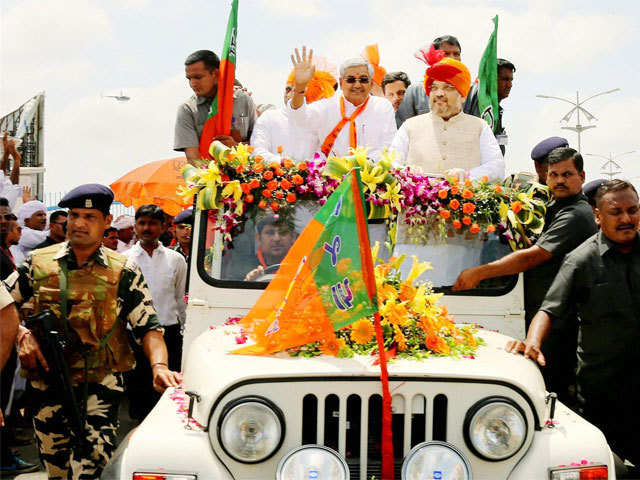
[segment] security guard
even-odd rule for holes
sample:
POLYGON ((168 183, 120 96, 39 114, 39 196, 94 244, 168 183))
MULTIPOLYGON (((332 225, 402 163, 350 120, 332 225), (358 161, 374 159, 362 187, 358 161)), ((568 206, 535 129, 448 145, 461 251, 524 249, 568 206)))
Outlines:
POLYGON ((189 208, 180 212, 174 219, 173 221, 176 228, 176 234, 177 244, 170 248, 173 250, 181 254, 187 262, 188 265, 189 259, 191 243, 191 237, 193 222, 193 209, 189 208))
MULTIPOLYGON (((539 308, 565 256, 597 231, 592 211, 582 192, 582 186, 585 176, 582 156, 575 150, 568 147, 561 147, 553 150, 548 156, 548 167, 547 182, 554 198, 547 207, 543 232, 532 247, 514 252, 493 262, 464 270, 459 276, 453 288, 455 290, 464 290, 472 288, 485 279, 525 272, 525 322, 527 329, 531 320, 539 308)), ((570 401, 569 388, 574 382, 575 348, 567 347, 567 343, 576 336, 568 332, 560 333, 549 336, 547 349, 550 357, 549 368, 543 370, 548 391, 555 391, 563 401, 570 401)))
POLYGON ((69 209, 67 242, 34 251, 20 267, 5 280, 5 286, 18 305, 32 300, 35 314, 48 310, 54 312, 58 332, 65 332, 69 347, 64 352, 75 394, 83 412, 79 422, 84 438, 74 442, 75 434, 71 430, 70 408, 61 404, 54 385, 49 385, 42 370, 49 371, 51 367, 43 355, 35 333, 21 326, 18 334, 19 356, 37 396, 34 425, 40 456, 50 478, 98 478, 116 447, 117 413, 123 390, 122 373, 134 367, 134 358, 126 334, 126 323, 131 326, 134 336, 142 345, 152 367, 154 387, 159 391, 179 384, 178 374, 168 369, 167 352, 160 326, 145 281, 137 266, 120 254, 101 246, 103 233, 113 219, 109 212, 114 195, 109 188, 94 183, 74 188, 59 203, 60 207, 69 209))
POLYGON ((631 183, 621 180, 611 180, 602 185, 596 195, 596 218, 601 230, 566 256, 559 271, 531 325, 525 342, 513 341, 508 344, 507 351, 521 353, 542 365, 546 364, 543 341, 555 323, 577 318, 567 313, 577 309, 579 324, 577 387, 580 410, 585 418, 600 428, 614 451, 636 465, 640 464, 640 444, 637 439, 640 423, 637 408, 640 398, 640 378, 634 371, 640 360, 640 350, 636 344, 640 335, 640 235, 637 231, 640 220, 640 208, 637 192, 631 183))
POLYGON ((534 161, 536 173, 538 174, 538 181, 543 185, 547 185, 548 156, 554 149, 562 147, 568 147, 568 142, 565 138, 559 137, 550 137, 538 143, 531 151, 531 157, 534 161))

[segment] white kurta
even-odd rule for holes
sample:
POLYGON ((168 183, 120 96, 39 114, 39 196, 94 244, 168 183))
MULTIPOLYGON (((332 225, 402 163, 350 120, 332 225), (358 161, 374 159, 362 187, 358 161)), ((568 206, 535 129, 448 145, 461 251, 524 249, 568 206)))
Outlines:
POLYGON ((305 128, 297 126, 286 109, 272 109, 264 112, 258 119, 253 129, 250 143, 254 148, 254 154, 260 155, 267 161, 278 161, 282 158, 287 157, 295 161, 305 161, 313 158, 314 154, 320 149, 320 141, 317 135, 305 128), (282 155, 277 152, 278 146, 283 146, 282 155))
MULTIPOLYGON (((469 170, 469 177, 472 179, 478 179, 485 175, 491 179, 504 180, 505 163, 503 156, 498 144, 490 128, 487 123, 482 130, 479 139, 479 144, 481 159, 481 165, 469 170)), ((410 140, 404 123, 397 132, 391 144, 391 149, 395 150, 399 155, 398 166, 403 166, 409 150, 409 144, 410 140)), ((441 173, 439 172, 424 172, 427 173, 441 173)))
MULTIPOLYGON (((378 158, 383 149, 390 146, 397 129, 395 119, 395 112, 391 103, 386 98, 371 96, 366 107, 355 120, 357 139, 358 146, 370 147, 369 154, 372 158, 378 158)), ((309 105, 305 103, 295 111, 288 102, 287 111, 297 126, 308 129, 319 138, 320 145, 342 119, 340 104, 341 95, 337 94, 330 98, 319 100, 309 105)), ((345 156, 349 154, 350 143, 349 130, 350 126, 348 122, 336 138, 331 154, 338 156, 345 156)), ((349 116, 358 108, 345 99, 345 115, 349 116)))

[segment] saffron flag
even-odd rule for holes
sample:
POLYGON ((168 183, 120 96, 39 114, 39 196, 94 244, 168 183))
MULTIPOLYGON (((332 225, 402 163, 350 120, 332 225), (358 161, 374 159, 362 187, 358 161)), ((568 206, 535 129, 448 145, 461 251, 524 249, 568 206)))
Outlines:
POLYGON ((300 235, 283 260, 278 272, 255 305, 243 319, 241 323, 256 344, 233 351, 242 354, 269 354, 315 341, 335 339, 334 331, 348 325, 361 318, 373 315, 377 310, 377 301, 375 293, 375 281, 359 174, 358 170, 352 170, 316 214, 300 235))
POLYGON ((478 80, 478 106, 480 115, 489 125, 495 134, 499 122, 498 89, 497 46, 498 16, 496 15, 492 20, 494 24, 494 29, 490 37, 479 65, 478 80))
POLYGON ((224 44, 220 60, 217 93, 212 101, 210 110, 201 135, 199 147, 201 158, 210 159, 209 148, 215 136, 220 135, 229 135, 231 131, 236 58, 236 48, 238 21, 238 0, 232 0, 232 6, 228 21, 224 44))

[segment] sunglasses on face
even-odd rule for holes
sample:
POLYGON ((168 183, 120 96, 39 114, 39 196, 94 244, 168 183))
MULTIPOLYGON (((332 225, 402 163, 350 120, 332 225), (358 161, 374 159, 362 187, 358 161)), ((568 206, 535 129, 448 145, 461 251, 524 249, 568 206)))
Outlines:
POLYGON ((369 78, 367 77, 358 77, 360 78, 352 77, 347 77, 344 79, 346 83, 350 84, 354 84, 358 82, 362 84, 368 84, 369 82, 369 78))
POLYGON ((9 221, 10 220, 17 220, 17 218, 14 214, 8 213, 10 214, 0 214, 0 219, 9 221))

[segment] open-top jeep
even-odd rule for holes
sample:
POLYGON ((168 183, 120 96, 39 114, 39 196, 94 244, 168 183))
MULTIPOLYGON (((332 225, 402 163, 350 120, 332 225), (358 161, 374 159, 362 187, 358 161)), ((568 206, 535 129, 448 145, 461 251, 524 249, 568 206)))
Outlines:
MULTIPOLYGON (((301 358, 282 353, 269 356, 229 355, 239 344, 237 325, 219 327, 231 317, 242 317, 258 299, 270 278, 267 270, 258 281, 245 281, 245 275, 256 266, 256 225, 249 221, 230 249, 222 249, 218 233, 213 234, 214 211, 198 211, 194 222, 192 259, 190 263, 188 315, 184 333, 183 388, 167 390, 145 421, 127 437, 104 472, 103 478, 142 479, 364 479, 381 478, 381 404, 380 371, 370 356, 301 358)), ((405 245, 405 250, 433 263, 435 268, 430 277, 456 322, 480 325, 479 336, 485 341, 472 358, 396 359, 389 363, 395 469, 395 479, 600 479, 615 478, 613 457, 602 432, 547 394, 541 374, 533 361, 503 351, 509 337, 524 337, 522 277, 513 276, 482 283, 472 291, 454 294, 449 287, 460 270, 509 253, 495 236, 482 239, 453 238, 441 245, 405 245)), ((386 232, 384 224, 369 225, 372 241, 384 241, 386 232)), ((298 233, 305 222, 295 226, 298 233)))

